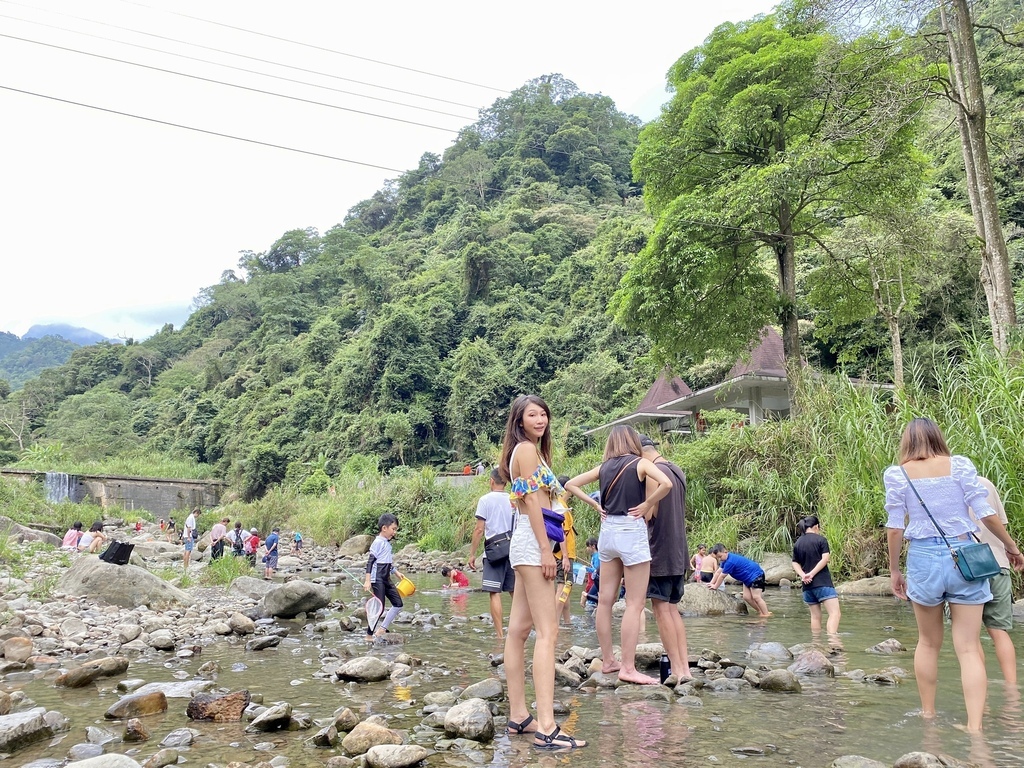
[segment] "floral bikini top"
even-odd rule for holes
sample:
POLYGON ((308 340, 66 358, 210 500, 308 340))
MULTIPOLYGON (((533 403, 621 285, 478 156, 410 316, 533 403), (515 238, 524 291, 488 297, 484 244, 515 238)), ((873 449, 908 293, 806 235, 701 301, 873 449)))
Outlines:
MULTIPOLYGON (((528 495, 543 489, 547 490, 550 497, 554 498, 563 494, 564 492, 556 477, 544 461, 543 458, 539 458, 540 464, 528 478, 519 477, 513 478, 509 499, 514 503, 528 495)), ((513 451, 509 463, 509 471, 511 475, 514 459, 514 454, 518 446, 513 451)))

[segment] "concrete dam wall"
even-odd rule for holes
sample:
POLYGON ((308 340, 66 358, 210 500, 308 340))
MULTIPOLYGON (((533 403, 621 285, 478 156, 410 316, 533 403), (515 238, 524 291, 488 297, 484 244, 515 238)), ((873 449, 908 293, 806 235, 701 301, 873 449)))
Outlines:
POLYGON ((13 469, 0 469, 0 476, 25 482, 37 482, 45 486, 49 502, 68 500, 75 502, 88 501, 109 510, 144 510, 158 517, 166 516, 175 511, 197 507, 208 508, 217 506, 228 487, 223 481, 100 475, 71 475, 63 473, 13 469))

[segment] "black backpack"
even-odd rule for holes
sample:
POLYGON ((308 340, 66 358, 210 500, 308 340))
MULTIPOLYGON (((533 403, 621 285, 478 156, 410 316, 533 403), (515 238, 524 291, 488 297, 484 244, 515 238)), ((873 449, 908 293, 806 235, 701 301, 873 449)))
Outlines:
POLYGON ((112 564, 119 565, 123 565, 128 563, 135 545, 127 542, 120 542, 115 540, 110 543, 105 551, 99 555, 100 559, 112 564))

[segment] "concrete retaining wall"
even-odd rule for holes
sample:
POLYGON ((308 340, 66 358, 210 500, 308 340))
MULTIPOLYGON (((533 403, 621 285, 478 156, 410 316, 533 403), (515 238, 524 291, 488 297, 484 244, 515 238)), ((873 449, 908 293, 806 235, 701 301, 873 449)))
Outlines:
MULTIPOLYGON (((74 477, 74 499, 82 501, 89 501, 106 509, 144 510, 158 517, 169 515, 173 511, 188 509, 196 506, 208 508, 217 506, 227 489, 226 483, 214 480, 193 480, 120 476, 80 475, 74 477)), ((43 482, 47 473, 28 470, 0 469, 0 477, 28 482, 43 482)))

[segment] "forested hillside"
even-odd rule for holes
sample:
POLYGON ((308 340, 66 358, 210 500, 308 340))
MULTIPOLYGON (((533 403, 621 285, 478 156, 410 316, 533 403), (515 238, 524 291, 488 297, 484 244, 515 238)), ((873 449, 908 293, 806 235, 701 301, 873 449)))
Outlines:
POLYGON ((23 339, 11 333, 0 332, 0 381, 7 383, 6 388, 0 383, 0 393, 20 387, 27 381, 37 376, 45 369, 62 365, 69 359, 72 352, 79 344, 58 335, 28 336, 23 339))

